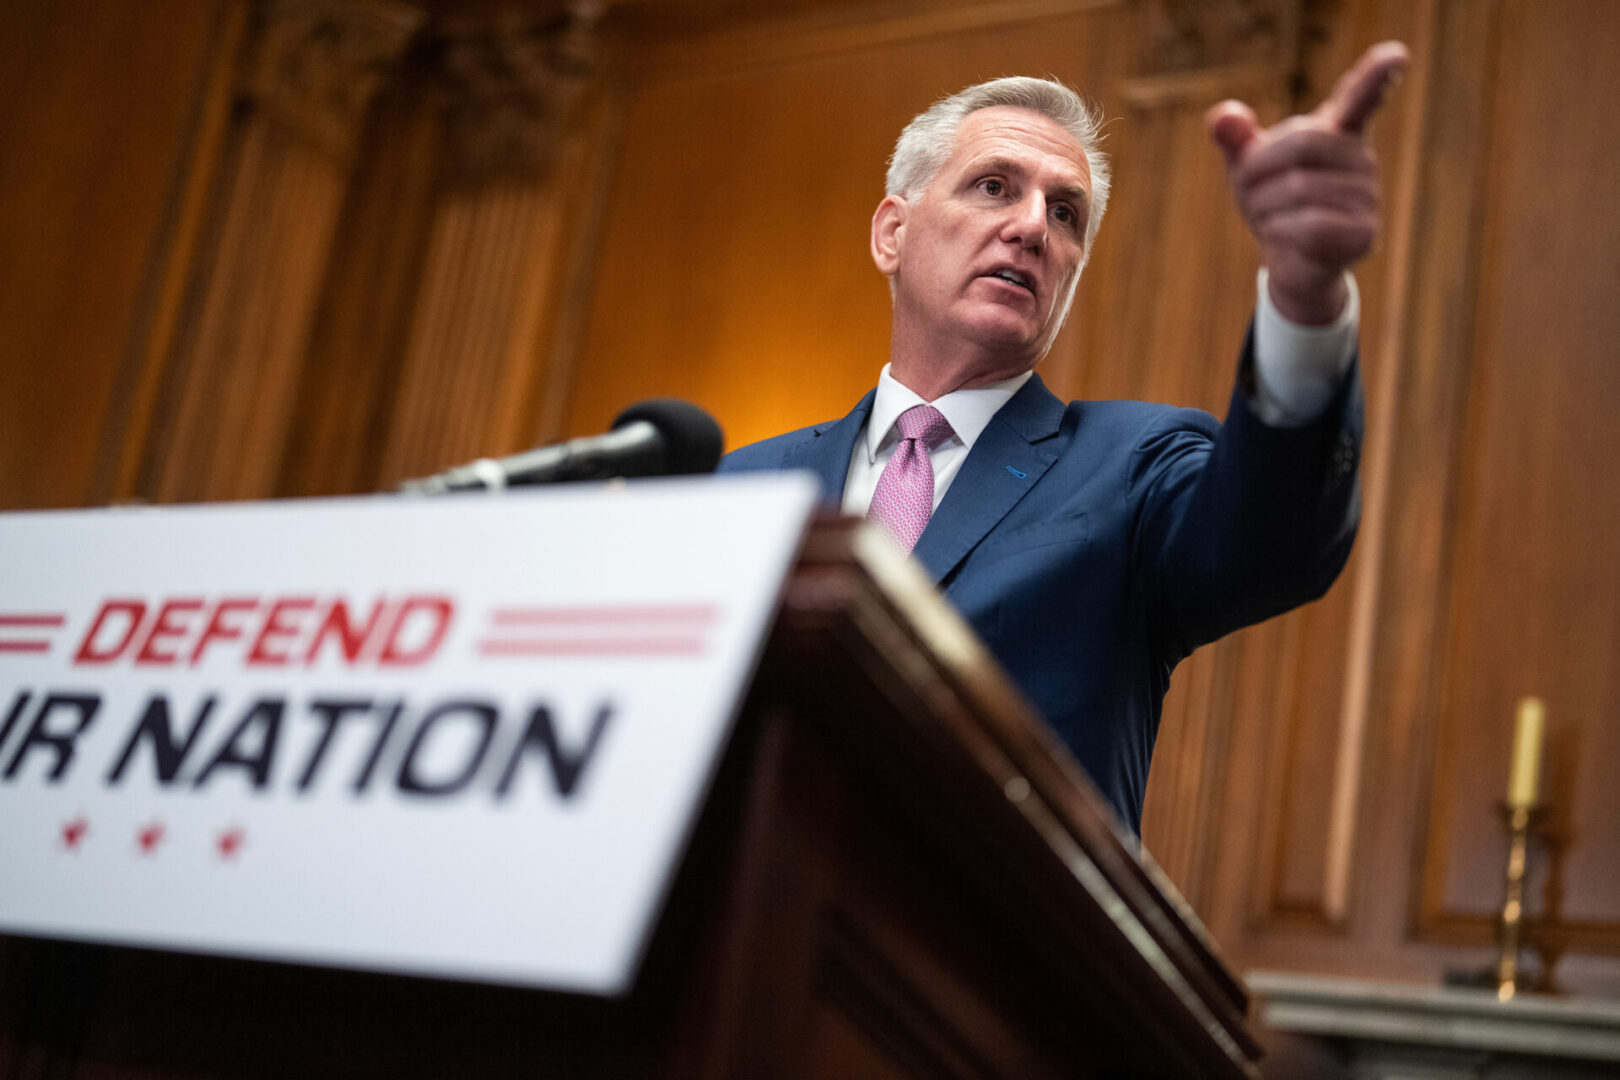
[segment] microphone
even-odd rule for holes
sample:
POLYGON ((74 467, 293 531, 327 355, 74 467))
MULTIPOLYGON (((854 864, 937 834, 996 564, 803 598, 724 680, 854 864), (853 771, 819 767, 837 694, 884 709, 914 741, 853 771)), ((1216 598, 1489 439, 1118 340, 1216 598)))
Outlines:
POLYGON ((679 399, 650 399, 627 408, 615 419, 610 432, 534 449, 501 459, 481 459, 426 478, 405 481, 398 489, 403 493, 427 495, 623 477, 712 473, 719 459, 724 439, 718 423, 704 409, 679 399))

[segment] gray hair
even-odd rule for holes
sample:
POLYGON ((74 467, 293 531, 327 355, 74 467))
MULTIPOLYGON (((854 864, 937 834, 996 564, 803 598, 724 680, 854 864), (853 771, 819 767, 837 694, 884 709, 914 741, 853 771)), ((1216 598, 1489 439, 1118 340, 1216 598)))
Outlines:
POLYGON ((959 128, 968 115, 981 109, 998 106, 1023 108, 1049 118, 1070 133, 1086 158, 1091 181, 1083 259, 1088 260, 1106 207, 1110 186, 1110 170, 1107 157, 1099 148, 1101 137, 1099 115, 1078 93, 1058 81, 1019 76, 996 79, 970 87, 938 101, 917 116, 904 128, 891 155, 886 181, 886 193, 911 201, 921 195, 953 152, 959 128))

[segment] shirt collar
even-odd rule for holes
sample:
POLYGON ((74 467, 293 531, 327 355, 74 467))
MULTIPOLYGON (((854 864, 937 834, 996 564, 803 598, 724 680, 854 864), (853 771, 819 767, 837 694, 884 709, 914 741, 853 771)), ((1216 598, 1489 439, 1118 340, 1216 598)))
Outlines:
POLYGON ((880 451, 898 439, 894 424, 902 413, 918 404, 931 404, 943 414, 951 426, 957 443, 970 449, 996 412, 1028 381, 1033 372, 1027 371, 984 387, 952 391, 931 402, 927 402, 892 376, 886 363, 881 371, 866 429, 864 443, 868 464, 875 464, 880 451))

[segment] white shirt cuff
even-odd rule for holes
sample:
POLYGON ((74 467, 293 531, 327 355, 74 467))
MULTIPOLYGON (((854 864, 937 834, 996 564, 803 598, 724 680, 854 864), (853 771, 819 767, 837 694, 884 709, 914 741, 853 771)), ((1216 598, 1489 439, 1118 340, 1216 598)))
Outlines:
POLYGON ((1326 326, 1305 326, 1291 322, 1277 311, 1269 296, 1267 271, 1263 266, 1258 272, 1255 329, 1255 413, 1264 423, 1276 427, 1299 427, 1316 419, 1339 389, 1355 355, 1359 322, 1359 291, 1353 274, 1344 273, 1349 297, 1337 320, 1326 326))

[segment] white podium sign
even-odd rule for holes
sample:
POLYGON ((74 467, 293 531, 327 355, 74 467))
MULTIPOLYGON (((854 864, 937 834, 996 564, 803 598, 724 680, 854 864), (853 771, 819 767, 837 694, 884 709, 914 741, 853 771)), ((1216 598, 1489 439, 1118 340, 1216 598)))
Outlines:
POLYGON ((809 477, 780 476, 572 487, 494 497, 390 498, 0 515, 0 931, 613 994, 629 989, 745 688, 817 494, 809 477))

